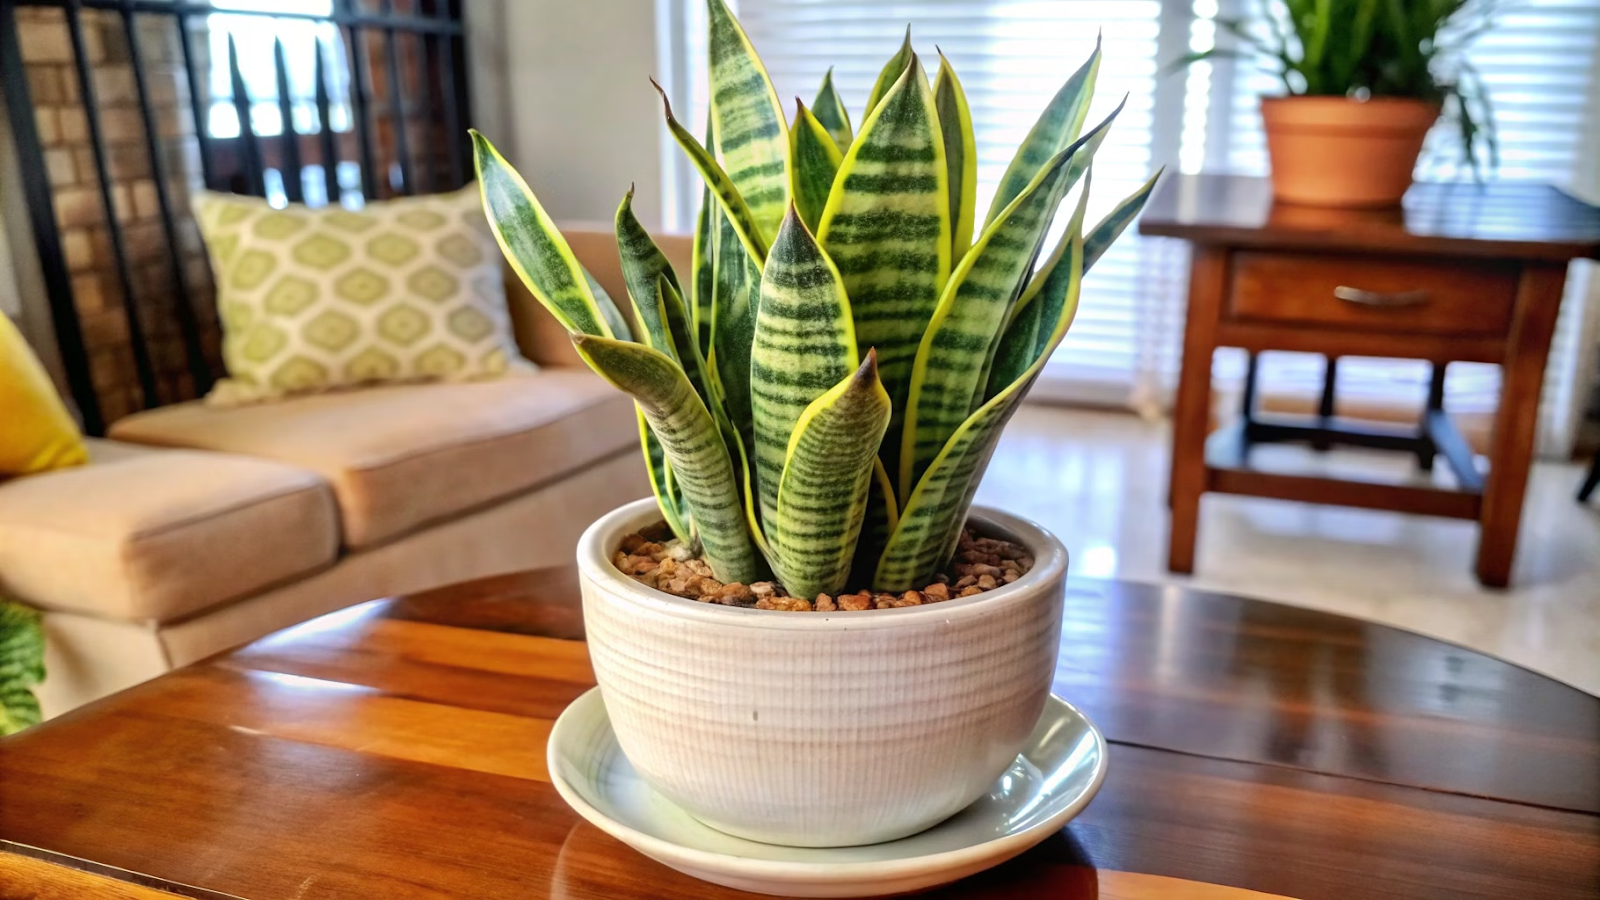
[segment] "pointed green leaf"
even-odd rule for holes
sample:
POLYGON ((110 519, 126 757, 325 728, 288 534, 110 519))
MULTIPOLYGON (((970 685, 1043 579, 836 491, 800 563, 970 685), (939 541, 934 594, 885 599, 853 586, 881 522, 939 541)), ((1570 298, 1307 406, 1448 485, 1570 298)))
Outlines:
MULTIPOLYGON (((841 167, 818 230, 818 241, 841 273, 854 316, 858 348, 876 348, 880 374, 894 409, 884 446, 897 448, 913 359, 949 275, 951 263, 951 229, 947 170, 934 101, 919 60, 913 55, 903 75, 865 121, 841 167)), ((898 482, 898 449, 884 457, 892 482, 898 482)))
POLYGON ((1083 269, 1086 274, 1131 223, 1136 219, 1148 200, 1165 169, 1161 169, 1139 188, 1122 201, 1096 225, 1085 238, 1083 269))
POLYGON ((475 165, 485 212, 497 243, 516 274, 537 300, 569 331, 611 337, 618 334, 606 319, 588 285, 588 277, 557 228, 519 174, 479 132, 471 130, 475 165))
POLYGON ((762 262, 765 258, 767 241, 742 195, 727 173, 706 148, 676 120, 665 92, 652 81, 661 97, 669 131, 701 177, 725 217, 752 258, 762 262))
POLYGON ((853 139, 853 132, 848 110, 838 93, 832 78, 833 69, 830 67, 812 106, 818 120, 832 137, 841 153, 847 151, 853 139))
POLYGON ((1007 326, 994 359, 985 393, 985 401, 1010 383, 1033 362, 1036 348, 1039 344, 1039 333, 1046 303, 1040 302, 1019 302, 1011 321, 1007 326))
POLYGON ((959 426, 982 401, 990 365, 1012 303, 1067 186, 1069 161, 1076 151, 1072 147, 1059 152, 982 235, 952 275, 915 357, 905 416, 898 486, 899 495, 908 497, 915 482, 959 426))
POLYGON ((711 324, 712 316, 713 285, 715 276, 711 243, 715 235, 712 202, 708 195, 697 218, 692 249, 692 276, 690 313, 697 341, 706 355, 710 355, 712 336, 711 324))
POLYGON ((858 537, 864 520, 879 446, 890 415, 889 397, 878 380, 874 354, 869 352, 859 368, 807 406, 798 420, 788 447, 778 496, 776 524, 768 529, 780 580, 792 595, 812 599, 819 593, 838 594, 848 581, 858 537))
POLYGON ((633 396, 661 445, 699 532, 705 559, 719 581, 748 583, 759 576, 762 566, 746 525, 744 508, 727 448, 711 414, 680 369, 667 355, 643 345, 577 333, 572 342, 589 366, 613 385, 633 396))
MULTIPOLYGON (((919 480, 880 559, 873 587, 885 591, 902 591, 921 587, 943 566, 953 552, 975 492, 1004 427, 1039 374, 1050 352, 1041 355, 1019 378, 973 413, 955 432, 919 480)), ((1068 271, 1074 274, 1062 304, 1062 315, 1052 326, 1046 351, 1053 351, 1065 333, 1079 296, 1083 250, 1081 202, 1069 246, 1068 271)))
POLYGON ((769 541, 776 540, 771 530, 788 446, 796 424, 809 405, 856 371, 859 360, 850 306, 840 275, 791 207, 773 244, 762 275, 750 370, 750 388, 755 438, 755 458, 761 513, 769 541))
MULTIPOLYGON (((694 230, 692 250, 692 281, 689 307, 697 338, 703 354, 709 357, 711 349, 711 315, 713 271, 713 257, 712 244, 715 232, 713 227, 714 203, 709 187, 702 186, 701 203, 694 230)), ((711 118, 708 113, 705 145, 714 145, 714 130, 711 118)))
POLYGON ((977 174, 976 169, 977 157, 973 124, 966 96, 953 68, 941 52, 939 70, 934 81, 933 91, 941 129, 948 173, 949 199, 951 211, 953 259, 960 259, 970 247, 974 232, 977 174))
POLYGON ((639 322, 642 326, 641 342, 666 354, 682 367, 699 396, 708 403, 712 402, 703 358, 674 272, 668 260, 633 213, 631 202, 634 193, 631 189, 619 207, 615 219, 616 237, 622 273, 639 322))
POLYGON ((720 209, 714 212, 714 271, 712 317, 712 346, 707 371, 715 386, 714 390, 732 426, 740 436, 742 445, 748 450, 754 450, 754 435, 750 391, 750 363, 761 277, 759 264, 752 262, 736 232, 720 209))
POLYGON ((1087 115, 1101 60, 1101 46, 1098 38, 1096 47, 1088 59, 1062 86, 1042 113, 1022 143, 1002 178, 985 222, 989 223, 1029 184, 1042 166, 1078 137, 1087 115))
POLYGON ((654 495, 666 523, 675 536, 687 546, 693 547, 697 539, 690 526, 680 489, 675 484, 661 444, 655 437, 642 410, 635 406, 647 472, 654 495))
MULTIPOLYGON (((1050 340, 1053 324, 1057 322, 1069 297, 1072 278, 1062 260, 1065 255, 1069 259, 1074 236, 1081 231, 1082 218, 1092 189, 1092 168, 1085 176, 1083 190, 1073 219, 1051 258, 1030 284, 1014 310, 990 373, 985 393, 986 400, 1013 384, 1037 359, 1050 340)), ((1083 269, 1079 276, 1085 275, 1095 260, 1088 256, 1089 241, 1101 240, 1100 253, 1132 219, 1132 214, 1124 218, 1121 211, 1136 198, 1146 197, 1155 181, 1151 180, 1103 220, 1084 241, 1083 269)), ((1069 325, 1076 309, 1068 312, 1066 321, 1069 325)))
MULTIPOLYGON (((1011 383, 1018 372, 1032 364, 1050 339, 1050 328, 1043 324, 1057 320, 1072 274, 1062 264, 1062 258, 1069 253, 1072 236, 1069 231, 1062 239, 1029 284, 1016 305, 1000 355, 1011 361, 1004 365, 996 364, 989 381, 989 396, 993 396, 1011 383), (1031 316, 1039 325, 1027 325, 1025 318, 1036 302, 1043 307, 1031 316), (1022 339, 1022 331, 1035 331, 1031 341, 1022 339), (1001 370, 1011 370, 1009 376, 1001 370)), ((1105 216, 1083 240, 1083 274, 1087 274, 1128 226, 1138 217, 1163 171, 1156 173, 1105 216)), ((1082 191, 1089 192, 1086 180, 1082 191)))
POLYGON ((899 519, 894 488, 880 458, 874 462, 872 482, 869 491, 866 512, 852 563, 849 585, 863 587, 872 583, 880 556, 899 519))
POLYGON ((610 330, 611 336, 626 340, 632 340, 636 337, 633 332, 633 327, 604 288, 588 271, 580 265, 584 279, 602 319, 610 330))
POLYGON ((720 161, 747 205, 761 234, 768 238, 776 232, 789 202, 788 142, 782 105, 754 48, 723 0, 708 0, 711 112, 715 125, 716 147, 720 161))
POLYGON ((663 275, 657 279, 657 311, 666 323, 667 331, 679 361, 696 392, 709 405, 716 402, 716 395, 711 392, 707 364, 697 344, 686 306, 676 287, 663 275))
POLYGON ((794 204, 807 228, 814 231, 819 223, 843 156, 834 140, 816 117, 798 100, 795 120, 790 129, 794 204))
POLYGON ((637 318, 643 327, 641 342, 662 352, 681 363, 682 359, 672 342, 666 324, 664 311, 658 308, 658 279, 664 277, 676 288, 678 282, 669 262, 631 210, 634 191, 630 188, 617 210, 614 218, 615 234, 623 279, 637 318))
POLYGON ((911 30, 908 24, 902 44, 881 70, 867 101, 864 117, 863 132, 866 127, 865 122, 906 71, 914 55, 911 42, 911 30))

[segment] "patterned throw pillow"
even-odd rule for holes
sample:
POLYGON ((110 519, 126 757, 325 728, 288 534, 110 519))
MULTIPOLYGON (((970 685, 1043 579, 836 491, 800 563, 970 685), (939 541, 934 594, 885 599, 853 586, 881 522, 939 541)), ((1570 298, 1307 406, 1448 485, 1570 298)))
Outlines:
POLYGON ((215 274, 223 333, 223 356, 229 375, 208 395, 207 402, 224 405, 365 384, 415 380, 461 380, 497 376, 513 368, 532 368, 518 353, 511 332, 498 251, 483 214, 475 185, 453 193, 369 203, 364 209, 290 207, 277 210, 260 198, 205 192, 197 194, 193 205, 215 274))

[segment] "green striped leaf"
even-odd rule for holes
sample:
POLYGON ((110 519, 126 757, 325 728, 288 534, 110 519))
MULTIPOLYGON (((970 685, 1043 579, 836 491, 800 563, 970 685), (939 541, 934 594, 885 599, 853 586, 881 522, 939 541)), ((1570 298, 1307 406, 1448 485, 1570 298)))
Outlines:
POLYGON ((588 285, 589 278, 552 221, 520 175, 480 133, 472 129, 475 167, 486 216, 497 242, 510 265, 530 292, 568 331, 610 337, 619 335, 605 317, 588 285))
MULTIPOLYGON (((841 166, 818 230, 818 240, 841 274, 853 312, 858 348, 876 348, 880 377, 891 398, 893 413, 884 446, 897 449, 913 359, 949 275, 951 263, 951 229, 947 169, 933 96, 919 61, 913 54, 905 71, 879 105, 869 114, 841 166)), ((898 449, 884 458, 892 483, 898 483, 898 449)))
MULTIPOLYGON (((694 231, 692 249, 692 280, 689 306, 699 345, 705 355, 710 356, 711 337, 713 264, 712 242, 714 238, 713 215, 714 203, 709 187, 702 186, 701 204, 694 231)), ((714 136, 712 121, 708 114, 706 145, 712 145, 714 136)))
POLYGON ((1012 381, 1032 363, 1039 340, 1039 332, 1044 313, 1042 302, 1019 302, 1011 321, 1006 327, 992 365, 985 393, 986 400, 1012 381))
POLYGON ((655 437, 642 410, 636 405, 636 413, 645 463, 653 494, 663 515, 664 520, 674 535, 687 546, 693 548, 698 540, 691 526, 691 521, 680 491, 673 478, 661 444, 655 437))
POLYGON ((865 110, 863 132, 866 128, 865 119, 869 118, 906 71, 914 56, 911 41, 911 30, 908 24, 902 44, 881 70, 869 95, 865 110))
POLYGON ((877 452, 890 415, 889 399, 877 377, 875 354, 869 351, 861 366, 806 407, 796 425, 788 447, 778 495, 776 523, 769 536, 780 581, 795 596, 812 598, 821 593, 838 594, 848 582, 857 541, 867 512, 869 491, 877 458, 877 452))
POLYGON ((634 191, 630 188, 616 211, 614 222, 616 240, 623 279, 637 319, 642 325, 641 342, 666 354, 681 364, 683 360, 673 344, 659 300, 661 293, 656 283, 663 276, 676 288, 678 283, 671 265, 632 211, 634 191))
POLYGON ((942 136, 948 174, 949 200, 951 211, 953 259, 960 259, 971 246, 974 231, 977 175, 976 170, 977 156, 972 118, 964 90, 953 68, 941 52, 939 70, 934 81, 933 90, 942 136))
MULTIPOLYGON (((1070 296, 1071 274, 1061 261, 1064 256, 1069 257, 1074 236, 1081 232, 1082 216, 1092 189, 1092 169, 1085 174, 1084 187, 1073 219, 1052 256, 1019 301, 1007 326, 990 373, 985 393, 986 400, 1010 386, 1035 362, 1050 340, 1051 326, 1061 318, 1063 306, 1070 296)), ((1119 217, 1115 210, 1084 240, 1085 254, 1079 277, 1084 276, 1095 261, 1088 256, 1088 243, 1098 235, 1109 234, 1104 240, 1107 245, 1131 219, 1123 220, 1119 226, 1113 224, 1119 217)), ((1068 311, 1065 321, 1069 325, 1076 312, 1075 308, 1068 311)), ((1133 196, 1147 194, 1153 180, 1133 196)))
POLYGON ((866 511, 851 568, 850 585, 864 586, 872 584, 879 559, 898 521, 898 510, 894 488, 880 457, 874 464, 866 511))
POLYGON ((665 117, 671 134, 701 177, 718 206, 751 257, 759 262, 765 260, 767 241, 742 195, 727 173, 706 148, 676 120, 665 92, 652 80, 663 102, 665 117))
POLYGON ((1098 38, 1096 47, 1086 62, 1064 83, 1042 113, 1022 143, 1001 179, 985 223, 989 224, 1033 179, 1040 169, 1059 152, 1077 139, 1086 119, 1101 60, 1101 47, 1098 38))
MULTIPOLYGON (((1037 323, 1055 322, 1072 276, 1061 263, 1070 250, 1070 232, 1060 241, 1050 257, 1040 268, 1017 305, 988 387, 988 396, 992 396, 1007 385, 1043 351, 1051 332, 1037 323), (1030 317, 1035 324, 1027 324, 1030 317)), ((1084 240, 1083 275, 1087 273, 1110 246, 1137 217, 1142 210, 1162 173, 1158 171, 1152 178, 1122 201, 1091 230, 1084 240)))
POLYGON ((1052 325, 1046 351, 1014 382, 984 404, 963 422, 931 463, 905 505, 896 528, 881 557, 872 585, 879 591, 902 591, 922 587, 945 564, 954 550, 975 492, 1003 429, 1065 333, 1079 296, 1083 253, 1081 200, 1071 230, 1067 271, 1074 273, 1061 306, 1062 314, 1052 325))
POLYGON ((796 424, 810 405, 857 369, 859 359, 850 305, 840 274, 791 207, 771 248, 762 275, 749 373, 760 509, 769 542, 776 540, 772 530, 786 456, 796 424))
POLYGON ((44 663, 45 639, 39 611, 0 598, 0 738, 41 722, 41 711, 32 689, 44 680, 46 673, 44 663))
POLYGON ((789 203, 788 141, 782 105, 753 46, 723 0, 708 0, 711 114, 715 124, 716 147, 720 161, 749 208, 759 231, 768 238, 775 233, 789 203))
POLYGON ((620 339, 631 340, 636 338, 633 332, 633 326, 604 288, 587 269, 583 267, 582 272, 586 284, 602 319, 610 330, 612 336, 620 339))
POLYGON ((715 233, 712 223, 714 211, 707 190, 701 210, 697 218, 692 248, 691 315, 697 339, 704 353, 709 356, 712 338, 711 330, 714 274, 711 242, 715 233))
POLYGON ((837 91, 832 76, 833 70, 831 66, 826 74, 812 107, 817 118, 834 140, 841 154, 848 150, 853 138, 853 132, 848 110, 837 91))
POLYGON ((797 99, 795 120, 790 129, 794 205, 808 229, 816 230, 843 157, 836 143, 819 120, 797 99))
POLYGON ((745 510, 727 448, 710 411, 696 394, 682 370, 665 354, 639 344, 588 335, 573 335, 574 346, 591 368, 615 386, 633 396, 662 448, 700 534, 704 557, 719 581, 748 583, 760 577, 763 568, 746 525, 745 510))
POLYGON ((1069 161, 1076 151, 1062 150, 984 232, 951 277, 915 357, 905 416, 898 484, 899 496, 909 496, 913 485, 953 433, 982 401, 988 373, 1007 315, 1068 184, 1069 161))
POLYGON ((712 347, 708 362, 708 374, 713 380, 716 395, 746 449, 754 449, 754 435, 750 391, 750 363, 761 277, 759 264, 751 261, 740 238, 721 210, 714 212, 713 268, 712 347))
POLYGON ((630 190, 618 208, 615 218, 615 231, 622 273, 636 316, 642 327, 641 339, 643 343, 666 354, 682 367, 699 396, 709 404, 712 397, 708 390, 705 365, 676 276, 668 260, 633 213, 631 203, 634 193, 630 190))

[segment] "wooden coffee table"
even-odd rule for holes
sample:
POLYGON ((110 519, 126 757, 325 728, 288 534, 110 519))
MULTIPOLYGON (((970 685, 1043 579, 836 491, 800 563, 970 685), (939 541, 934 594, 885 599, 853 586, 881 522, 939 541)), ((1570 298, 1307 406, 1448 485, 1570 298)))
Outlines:
MULTIPOLYGON (((740 894, 693 880, 646 859, 576 817, 548 783, 543 745, 561 708, 592 685, 573 571, 559 570, 500 577, 338 612, 136 687, 0 743, 0 898, 360 898, 716 898, 740 894)), ((1282 605, 1172 588, 1074 579, 1070 586, 1055 690, 1090 714, 1111 741, 1109 777, 1096 800, 1068 827, 1019 859, 932 896, 1241 900, 1269 895, 1305 898, 1584 898, 1600 897, 1600 699, 1477 652, 1392 629, 1282 605)))

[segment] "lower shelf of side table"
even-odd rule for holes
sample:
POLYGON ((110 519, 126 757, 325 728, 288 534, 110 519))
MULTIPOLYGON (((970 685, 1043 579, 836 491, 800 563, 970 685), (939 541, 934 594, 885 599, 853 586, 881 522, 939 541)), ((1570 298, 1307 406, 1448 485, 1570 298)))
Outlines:
POLYGON ((1423 426, 1456 474, 1460 487, 1453 489, 1420 483, 1389 482, 1270 470, 1251 465, 1251 450, 1258 444, 1294 440, 1397 449, 1416 439, 1414 434, 1376 426, 1357 426, 1310 417, 1261 419, 1237 423, 1215 433, 1207 440, 1205 491, 1472 520, 1479 519, 1482 505, 1482 478, 1472 463, 1471 451, 1442 412, 1423 426))

